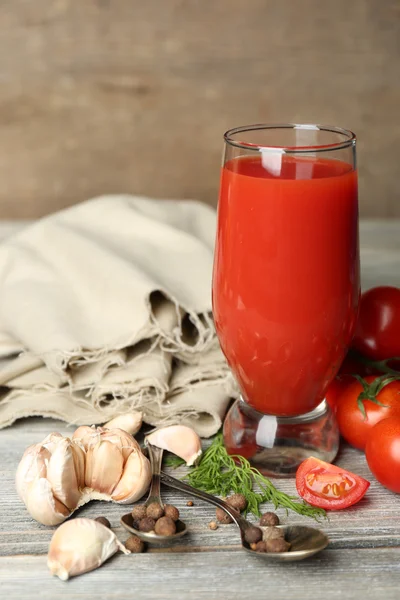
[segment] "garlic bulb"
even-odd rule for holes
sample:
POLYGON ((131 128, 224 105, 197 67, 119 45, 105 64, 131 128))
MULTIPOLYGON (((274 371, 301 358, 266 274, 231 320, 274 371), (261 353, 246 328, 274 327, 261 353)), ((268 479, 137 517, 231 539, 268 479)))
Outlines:
POLYGON ((91 428, 86 426, 77 428, 71 439, 56 433, 51 434, 40 443, 27 448, 18 466, 16 476, 16 486, 18 494, 33 518, 46 525, 56 525, 61 523, 72 514, 74 510, 93 499, 111 500, 120 503, 131 503, 141 498, 147 490, 151 479, 151 470, 149 461, 143 454, 137 441, 124 430, 118 429, 91 428))
POLYGON ((95 569, 102 565, 105 561, 119 550, 126 554, 130 553, 118 540, 113 532, 99 522, 86 518, 77 518, 61 525, 54 534, 51 541, 48 556, 48 566, 52 574, 65 581, 74 576, 82 574, 95 569))
POLYGON ((201 441, 197 433, 189 427, 180 425, 170 426, 159 429, 146 436, 146 442, 163 449, 171 452, 186 461, 186 465, 190 466, 194 464, 202 452, 201 441))
POLYGON ((134 411, 129 413, 123 414, 118 416, 106 423, 103 427, 108 429, 112 429, 116 428, 121 429, 125 431, 134 436, 140 429, 142 425, 142 413, 138 411, 134 411))

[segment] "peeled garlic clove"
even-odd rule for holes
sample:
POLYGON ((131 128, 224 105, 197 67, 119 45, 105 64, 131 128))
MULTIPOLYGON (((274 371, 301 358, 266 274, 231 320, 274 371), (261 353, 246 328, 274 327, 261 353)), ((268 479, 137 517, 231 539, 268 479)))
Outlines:
POLYGON ((123 458, 122 453, 118 446, 106 440, 102 440, 94 446, 88 449, 86 456, 86 463, 85 482, 86 486, 101 493, 111 494, 121 477, 123 469, 123 458))
POLYGON ((78 489, 81 490, 85 487, 85 452, 81 446, 79 441, 71 441, 71 448, 73 456, 74 463, 78 489))
POLYGON ((77 475, 76 476, 74 457, 69 438, 62 438, 56 446, 50 458, 47 470, 47 479, 49 482, 55 498, 72 511, 77 507, 81 494, 78 488, 77 475))
POLYGON ((187 466, 193 465, 202 452, 200 436, 190 427, 179 425, 175 426, 170 426, 159 429, 146 436, 146 442, 163 449, 171 452, 186 461, 187 466))
POLYGON ((97 568, 120 549, 126 554, 130 553, 117 539, 114 533, 99 522, 85 518, 79 518, 67 522, 60 526, 53 535, 50 545, 48 556, 48 566, 52 574, 65 581, 70 577, 82 574, 97 568))
POLYGON ((50 484, 46 478, 40 478, 32 482, 26 495, 26 506, 31 516, 39 522, 45 525, 52 526, 60 524, 70 515, 70 511, 60 502, 53 496, 52 490, 50 484))
POLYGON ((138 411, 134 411, 129 413, 123 414, 118 416, 106 423, 103 427, 109 429, 114 429, 116 428, 121 429, 134 436, 140 429, 142 425, 142 413, 138 411))
POLYGON ((95 443, 98 439, 98 433, 96 429, 88 426, 79 426, 73 434, 71 439, 80 442, 85 451, 87 449, 90 443, 95 443))
POLYGON ((120 503, 132 503, 140 499, 146 492, 150 484, 151 478, 151 468, 149 460, 143 454, 139 448, 131 453, 125 465, 121 479, 111 495, 111 499, 120 503))
POLYGON ((51 455, 49 451, 40 444, 31 446, 26 450, 18 466, 16 474, 16 486, 17 492, 22 501, 26 504, 27 493, 32 482, 39 478, 45 478, 47 473, 47 466, 51 455))

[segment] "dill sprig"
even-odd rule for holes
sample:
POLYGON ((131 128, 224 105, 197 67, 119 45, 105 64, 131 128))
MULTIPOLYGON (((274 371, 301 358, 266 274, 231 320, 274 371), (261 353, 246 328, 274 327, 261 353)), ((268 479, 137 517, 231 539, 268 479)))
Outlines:
MULTIPOLYGON (((248 460, 238 455, 229 455, 224 445, 222 433, 219 433, 203 454, 198 464, 192 468, 184 478, 194 487, 218 496, 227 496, 231 493, 241 493, 246 497, 248 504, 246 512, 259 517, 261 513, 259 505, 268 502, 272 503, 276 509, 280 507, 285 508, 287 512, 290 510, 302 515, 318 520, 326 516, 325 510, 311 506, 303 501, 299 502, 297 498, 278 490, 270 480, 262 475, 256 468, 252 467, 248 460), (253 486, 256 485, 260 491, 254 491, 253 486)), ((185 463, 180 458, 173 456, 167 456, 164 465, 177 468, 185 463)))

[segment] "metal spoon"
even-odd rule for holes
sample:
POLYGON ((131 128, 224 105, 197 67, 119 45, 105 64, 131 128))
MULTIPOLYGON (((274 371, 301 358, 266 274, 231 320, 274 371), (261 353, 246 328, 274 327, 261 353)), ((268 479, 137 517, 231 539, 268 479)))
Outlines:
POLYGON ((326 547, 329 541, 326 535, 321 531, 315 528, 301 525, 285 526, 277 526, 283 530, 286 541, 291 543, 291 548, 289 552, 273 553, 257 552, 251 549, 249 544, 245 539, 245 533, 247 529, 255 527, 254 525, 241 516, 234 508, 224 501, 212 495, 197 489, 161 471, 160 479, 163 484, 182 492, 190 494, 223 509, 233 520, 240 529, 242 546, 248 552, 252 554, 268 560, 289 562, 302 560, 312 556, 326 547))
MULTIPOLYGON (((144 541, 149 543, 158 544, 163 544, 174 540, 181 537, 187 533, 187 529, 185 523, 180 520, 175 521, 176 529, 176 533, 169 535, 159 535, 154 532, 144 532, 137 529, 134 525, 134 521, 131 512, 122 517, 120 521, 123 527, 144 541)), ((163 506, 160 493, 160 478, 163 450, 154 446, 147 444, 148 453, 152 470, 152 480, 149 495, 146 501, 145 506, 155 502, 163 506)))

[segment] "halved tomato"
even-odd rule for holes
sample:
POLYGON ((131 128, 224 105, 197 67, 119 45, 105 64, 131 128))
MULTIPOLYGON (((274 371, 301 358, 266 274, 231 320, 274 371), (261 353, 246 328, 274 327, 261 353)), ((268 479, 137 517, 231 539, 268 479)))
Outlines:
POLYGON ((370 484, 367 480, 344 469, 318 459, 314 457, 310 457, 301 463, 296 474, 296 487, 299 494, 305 501, 314 506, 330 510, 338 510, 346 508, 358 502, 365 494, 370 484))

